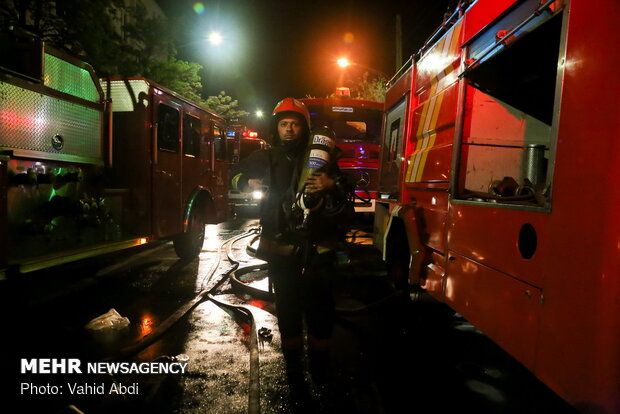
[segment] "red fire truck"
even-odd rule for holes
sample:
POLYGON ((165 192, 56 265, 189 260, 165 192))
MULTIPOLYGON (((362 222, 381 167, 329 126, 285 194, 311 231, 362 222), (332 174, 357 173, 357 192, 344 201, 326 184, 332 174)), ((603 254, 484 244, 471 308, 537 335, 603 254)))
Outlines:
MULTIPOLYGON (((250 129, 246 126, 242 125, 237 125, 228 129, 227 134, 229 161, 231 167, 255 151, 267 148, 269 143, 260 138, 258 132, 250 129)), ((255 191, 243 192, 237 189, 230 188, 228 192, 228 199, 233 211, 235 215, 258 216, 259 212, 259 204, 264 195, 262 191, 255 191)))
POLYGON ((375 199, 377 194, 379 157, 381 142, 381 124, 383 112, 383 103, 349 98, 351 97, 347 95, 333 98, 305 98, 300 100, 306 104, 310 113, 311 121, 314 126, 326 125, 333 129, 336 134, 337 146, 343 151, 343 155, 338 164, 340 168, 358 180, 357 195, 355 206, 356 212, 373 212, 375 208, 375 199))
POLYGON ((376 244, 382 249, 396 284, 404 277, 463 315, 578 410, 590 413, 620 413, 620 187, 615 181, 620 175, 620 118, 618 110, 619 85, 617 81, 620 3, 614 0, 604 0, 594 3, 583 0, 480 0, 463 3, 391 82, 387 93, 379 185, 380 196, 375 215, 376 244))
POLYGON ((267 142, 259 137, 259 133, 246 127, 247 126, 238 125, 229 128, 226 132, 227 140, 228 161, 234 165, 251 153, 257 150, 263 149, 267 147, 267 142))
POLYGON ((227 214, 227 178, 225 125, 222 118, 145 79, 110 80, 100 83, 90 66, 27 36, 10 33, 3 35, 0 79, 0 275, 9 267, 25 272, 162 239, 173 239, 178 256, 188 258, 196 255, 202 246, 205 223, 223 221, 227 214))

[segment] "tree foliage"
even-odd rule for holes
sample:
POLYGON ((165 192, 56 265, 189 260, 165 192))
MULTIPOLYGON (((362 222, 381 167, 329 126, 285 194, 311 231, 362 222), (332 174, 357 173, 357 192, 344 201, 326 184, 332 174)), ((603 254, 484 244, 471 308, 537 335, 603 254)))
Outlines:
MULTIPOLYGON (((387 89, 387 80, 384 76, 370 77, 369 72, 365 72, 356 82, 347 81, 346 85, 350 85, 351 95, 353 99, 365 100, 377 102, 384 102, 387 89)), ((338 97, 335 92, 327 96, 330 98, 334 98, 338 97)), ((314 96, 306 95, 307 98, 311 98, 314 96)))
POLYGON ((122 51, 121 47, 122 39, 120 33, 116 28, 120 13, 120 8, 124 7, 122 0, 93 0, 84 2, 77 0, 42 0, 38 1, 24 0, 13 0, 15 16, 18 26, 32 32, 40 37, 47 43, 81 57, 85 59, 103 75, 118 75, 116 67, 122 65, 122 51))
POLYGON ((221 91, 217 96, 209 96, 205 102, 207 107, 216 112, 222 114, 226 118, 232 120, 237 119, 241 117, 249 115, 249 112, 245 111, 240 108, 237 100, 232 100, 234 99, 227 95, 225 91, 221 91))
POLYGON ((203 67, 197 63, 184 61, 173 58, 163 60, 159 60, 150 65, 145 73, 145 76, 182 95, 199 104, 205 104, 202 97, 199 92, 202 86, 199 70, 203 67))
POLYGON ((202 84, 200 74, 201 64, 177 59, 172 35, 169 31, 170 26, 163 17, 150 16, 142 3, 138 1, 129 6, 122 0, 9 0, 8 4, 12 6, 3 11, 6 20, 36 34, 46 42, 80 57, 92 65, 100 77, 146 77, 190 99, 198 104, 204 105, 228 118, 242 116, 247 113, 238 107, 238 102, 222 92, 217 97, 201 98, 202 84))
POLYGON ((353 91, 355 99, 360 99, 379 102, 384 102, 387 89, 387 79, 382 76, 371 78, 368 72, 365 72, 362 77, 354 86, 353 91))

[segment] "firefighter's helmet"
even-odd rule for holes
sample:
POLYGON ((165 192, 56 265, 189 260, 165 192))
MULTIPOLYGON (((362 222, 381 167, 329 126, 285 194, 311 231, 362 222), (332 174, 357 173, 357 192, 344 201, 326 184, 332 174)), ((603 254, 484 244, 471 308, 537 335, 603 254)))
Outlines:
POLYGON ((277 123, 279 119, 287 115, 294 115, 301 116, 305 123, 306 130, 310 130, 310 115, 308 110, 304 103, 296 99, 288 97, 290 98, 285 98, 279 102, 278 102, 273 111, 273 115, 274 123, 277 123))

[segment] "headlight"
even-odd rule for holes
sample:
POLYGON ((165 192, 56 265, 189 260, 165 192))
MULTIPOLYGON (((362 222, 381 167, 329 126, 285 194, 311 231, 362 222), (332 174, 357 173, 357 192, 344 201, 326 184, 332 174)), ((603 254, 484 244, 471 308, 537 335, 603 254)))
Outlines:
POLYGON ((253 192, 252 193, 252 197, 254 200, 258 200, 262 199, 263 195, 263 192, 261 191, 255 191, 253 192))

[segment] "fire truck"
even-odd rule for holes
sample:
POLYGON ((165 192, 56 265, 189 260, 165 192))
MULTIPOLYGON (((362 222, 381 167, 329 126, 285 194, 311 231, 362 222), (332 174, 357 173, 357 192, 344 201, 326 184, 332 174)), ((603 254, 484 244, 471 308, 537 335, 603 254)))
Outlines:
MULTIPOLYGON (((229 128, 226 133, 228 145, 228 160, 230 163, 230 167, 242 160, 253 152, 263 149, 268 148, 268 143, 259 137, 259 133, 243 125, 236 125, 229 128)), ((237 189, 230 188, 228 192, 228 199, 233 211, 235 215, 258 216, 260 202, 264 195, 262 191, 254 190, 256 191, 243 192, 237 189)))
POLYGON ((238 125, 230 128, 226 131, 227 143, 228 159, 230 163, 235 164, 237 163, 251 153, 257 150, 267 148, 267 142, 259 137, 259 133, 246 127, 247 126, 238 125))
POLYGON ((224 221, 228 214, 225 122, 223 118, 146 79, 137 78, 100 81, 90 66, 29 36, 10 32, 2 35, 3 56, 0 65, 0 272, 5 277, 7 268, 26 272, 163 239, 173 239, 179 257, 190 258, 200 253, 206 224, 224 221))
POLYGON ((616 180, 620 177, 618 56, 620 3, 614 0, 604 0, 594 3, 583 0, 481 0, 463 3, 391 80, 387 92, 374 238, 388 264, 394 283, 416 285, 464 316, 579 411, 590 413, 620 413, 620 190, 616 180))
POLYGON ((336 144, 343 152, 342 157, 338 163, 341 170, 351 175, 357 182, 355 208, 356 212, 373 212, 375 208, 375 201, 377 194, 378 181, 379 157, 381 142, 381 124, 383 113, 383 103, 356 99, 351 99, 347 88, 341 88, 335 98, 308 98, 300 99, 308 108, 313 126, 328 125, 336 134, 336 144))

